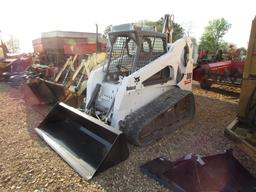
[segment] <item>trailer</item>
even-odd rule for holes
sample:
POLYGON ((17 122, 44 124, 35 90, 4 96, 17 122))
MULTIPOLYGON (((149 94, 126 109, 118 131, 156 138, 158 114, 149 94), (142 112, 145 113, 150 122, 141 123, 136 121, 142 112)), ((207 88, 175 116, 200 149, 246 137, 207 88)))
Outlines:
POLYGON ((47 64, 51 63, 58 67, 62 67, 66 60, 71 56, 78 55, 81 60, 88 55, 98 52, 105 52, 106 48, 106 43, 107 43, 106 39, 102 38, 101 34, 84 32, 57 31, 52 31, 50 32, 44 32, 41 34, 41 38, 36 39, 32 41, 35 55, 37 55, 37 62, 41 64, 47 64))

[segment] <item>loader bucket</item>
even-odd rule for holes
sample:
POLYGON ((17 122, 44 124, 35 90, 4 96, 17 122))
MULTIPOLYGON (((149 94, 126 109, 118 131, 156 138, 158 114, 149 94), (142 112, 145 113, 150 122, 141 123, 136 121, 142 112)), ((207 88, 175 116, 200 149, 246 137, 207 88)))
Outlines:
POLYGON ((43 80, 43 81, 47 87, 51 90, 54 95, 59 101, 63 99, 65 96, 65 86, 62 84, 56 83, 51 81, 45 80, 43 80))
POLYGON ((124 134, 120 131, 105 124, 99 120, 77 110, 61 102, 55 105, 55 106, 35 130, 40 137, 44 139, 49 146, 56 152, 76 171, 86 180, 90 180, 95 174, 113 166, 128 158, 129 153, 127 143, 124 134))
POLYGON ((34 79, 27 83, 28 86, 41 103, 52 104, 57 102, 58 100, 58 99, 52 91, 46 84, 42 79, 38 78, 36 79, 34 79))
POLYGON ((175 161, 170 161, 164 157, 160 157, 146 163, 141 166, 141 170, 143 173, 156 180, 161 184, 172 191, 182 192, 186 191, 195 192, 239 192, 251 192, 255 191, 256 187, 256 180, 239 162, 233 155, 231 150, 227 150, 225 153, 214 155, 202 157, 199 155, 189 154, 175 161))

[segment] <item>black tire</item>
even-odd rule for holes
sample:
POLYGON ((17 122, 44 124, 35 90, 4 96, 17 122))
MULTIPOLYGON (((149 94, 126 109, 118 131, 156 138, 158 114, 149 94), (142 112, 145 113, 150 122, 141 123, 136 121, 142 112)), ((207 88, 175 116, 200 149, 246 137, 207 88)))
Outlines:
POLYGON ((209 78, 203 78, 200 82, 200 87, 205 90, 209 90, 210 89, 212 84, 208 79, 209 78))

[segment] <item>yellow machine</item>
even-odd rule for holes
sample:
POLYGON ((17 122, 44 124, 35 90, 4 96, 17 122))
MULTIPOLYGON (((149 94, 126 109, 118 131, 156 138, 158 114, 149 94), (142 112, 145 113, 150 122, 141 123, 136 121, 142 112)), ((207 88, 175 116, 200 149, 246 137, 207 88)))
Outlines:
POLYGON ((61 101, 74 107, 79 107, 82 99, 83 101, 84 95, 81 94, 84 93, 87 87, 87 80, 92 69, 97 66, 103 63, 106 57, 106 53, 96 53, 89 55, 87 59, 83 59, 79 65, 75 68, 75 62, 77 62, 77 55, 70 57, 56 76, 54 80, 48 80, 41 78, 32 79, 27 82, 27 84, 33 93, 39 100, 39 102, 47 104, 54 104, 59 101, 61 101))
POLYGON ((256 16, 252 23, 252 25, 250 37, 246 62, 244 67, 243 78, 240 97, 239 107, 239 111, 236 119, 227 127, 225 131, 225 135, 231 139, 236 142, 237 145, 251 157, 256 160, 256 16))
POLYGON ((1 41, 0 42, 0 73, 6 72, 7 71, 11 69, 11 63, 17 59, 18 58, 10 58, 7 56, 8 50, 7 46, 1 41))

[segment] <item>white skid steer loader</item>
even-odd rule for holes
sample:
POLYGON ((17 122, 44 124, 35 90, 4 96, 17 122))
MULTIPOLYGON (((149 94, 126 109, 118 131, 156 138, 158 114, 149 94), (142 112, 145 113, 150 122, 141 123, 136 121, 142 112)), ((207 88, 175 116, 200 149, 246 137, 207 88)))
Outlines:
POLYGON ((113 28, 109 35, 110 49, 107 62, 101 67, 96 69, 90 74, 87 85, 86 106, 85 112, 79 111, 62 103, 58 103, 38 127, 36 131, 46 142, 80 174, 87 180, 91 179, 96 172, 102 171, 128 158, 129 154, 126 139, 127 139, 133 144, 140 146, 148 145, 158 140, 165 135, 175 130, 179 127, 193 118, 195 113, 195 104, 193 95, 191 91, 192 87, 192 70, 193 66, 192 51, 192 41, 188 38, 183 38, 171 44, 167 44, 170 42, 170 16, 167 14, 165 24, 164 33, 160 33, 153 30, 144 29, 135 25, 120 25, 113 28))

